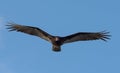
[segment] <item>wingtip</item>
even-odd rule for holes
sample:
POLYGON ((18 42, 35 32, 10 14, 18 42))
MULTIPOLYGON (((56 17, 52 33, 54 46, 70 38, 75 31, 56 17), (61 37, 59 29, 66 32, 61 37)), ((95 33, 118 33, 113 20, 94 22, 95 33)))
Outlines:
POLYGON ((16 28, 12 28, 17 24, 13 22, 7 22, 7 25, 4 25, 8 27, 5 29, 9 29, 9 31, 14 31, 15 29, 16 28))
POLYGON ((100 32, 99 32, 102 36, 100 39, 106 42, 108 41, 106 40, 110 40, 111 35, 108 34, 111 33, 105 30, 100 32))

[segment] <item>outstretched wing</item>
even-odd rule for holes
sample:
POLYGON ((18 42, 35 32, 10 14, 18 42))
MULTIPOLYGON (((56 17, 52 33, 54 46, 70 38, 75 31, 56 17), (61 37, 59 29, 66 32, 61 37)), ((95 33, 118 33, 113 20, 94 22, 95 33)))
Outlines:
POLYGON ((107 34, 110 32, 106 32, 104 31, 102 32, 95 32, 97 33, 93 32, 81 32, 70 35, 69 36, 63 37, 64 41, 64 43, 69 43, 77 41, 84 41, 93 40, 97 40, 102 39, 100 40, 107 41, 105 40, 110 39, 109 36, 111 36, 107 34))
POLYGON ((51 42, 50 38, 52 38, 52 36, 46 32, 36 27, 27 26, 21 25, 14 23, 7 23, 10 25, 6 25, 9 27, 7 28, 11 30, 9 31, 15 31, 15 30, 19 32, 22 32, 28 34, 37 36, 46 40, 50 42, 51 42))

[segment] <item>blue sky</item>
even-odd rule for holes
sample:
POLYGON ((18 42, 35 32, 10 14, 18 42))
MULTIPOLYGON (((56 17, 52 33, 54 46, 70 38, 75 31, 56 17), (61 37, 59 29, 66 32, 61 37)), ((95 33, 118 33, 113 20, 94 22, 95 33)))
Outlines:
POLYGON ((118 0, 1 0, 0 5, 0 73, 120 73, 120 45, 119 47, 120 41, 119 42, 120 35, 119 33, 120 29, 120 1, 118 0), (94 32, 106 30, 110 32, 110 35, 112 35, 111 40, 108 40, 108 42, 104 42, 100 40, 96 41, 77 42, 69 44, 63 45, 62 48, 62 52, 58 53, 52 51, 51 48, 52 47, 50 43, 38 38, 39 37, 31 36, 26 34, 15 32, 8 32, 8 31, 5 26, 7 22, 14 22, 20 24, 39 27, 40 28, 46 31, 51 34, 55 35, 64 36, 77 32, 87 32, 89 31, 94 32))

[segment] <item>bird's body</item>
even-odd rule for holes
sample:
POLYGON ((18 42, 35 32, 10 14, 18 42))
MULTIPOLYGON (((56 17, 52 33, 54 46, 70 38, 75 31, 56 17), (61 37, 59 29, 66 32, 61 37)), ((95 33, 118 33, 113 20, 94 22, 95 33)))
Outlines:
POLYGON ((37 36, 48 41, 52 43, 53 47, 52 45, 52 50, 57 52, 60 51, 61 51, 61 45, 68 43, 79 41, 83 41, 94 40, 99 40, 100 39, 106 41, 107 38, 108 40, 110 35, 107 34, 109 33, 104 31, 102 32, 80 32, 70 35, 63 37, 58 36, 54 36, 50 34, 49 34, 41 29, 36 27, 28 26, 21 25, 13 23, 8 23, 11 25, 8 25, 8 30, 9 28, 11 32, 12 31, 17 30, 15 31, 26 33, 32 35, 37 36))

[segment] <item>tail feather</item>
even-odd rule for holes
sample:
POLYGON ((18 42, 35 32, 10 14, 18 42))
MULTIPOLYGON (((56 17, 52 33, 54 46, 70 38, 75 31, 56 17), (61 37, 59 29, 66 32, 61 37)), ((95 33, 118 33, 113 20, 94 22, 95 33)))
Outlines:
POLYGON ((56 52, 60 52, 61 51, 61 47, 59 46, 53 45, 52 50, 56 52))

